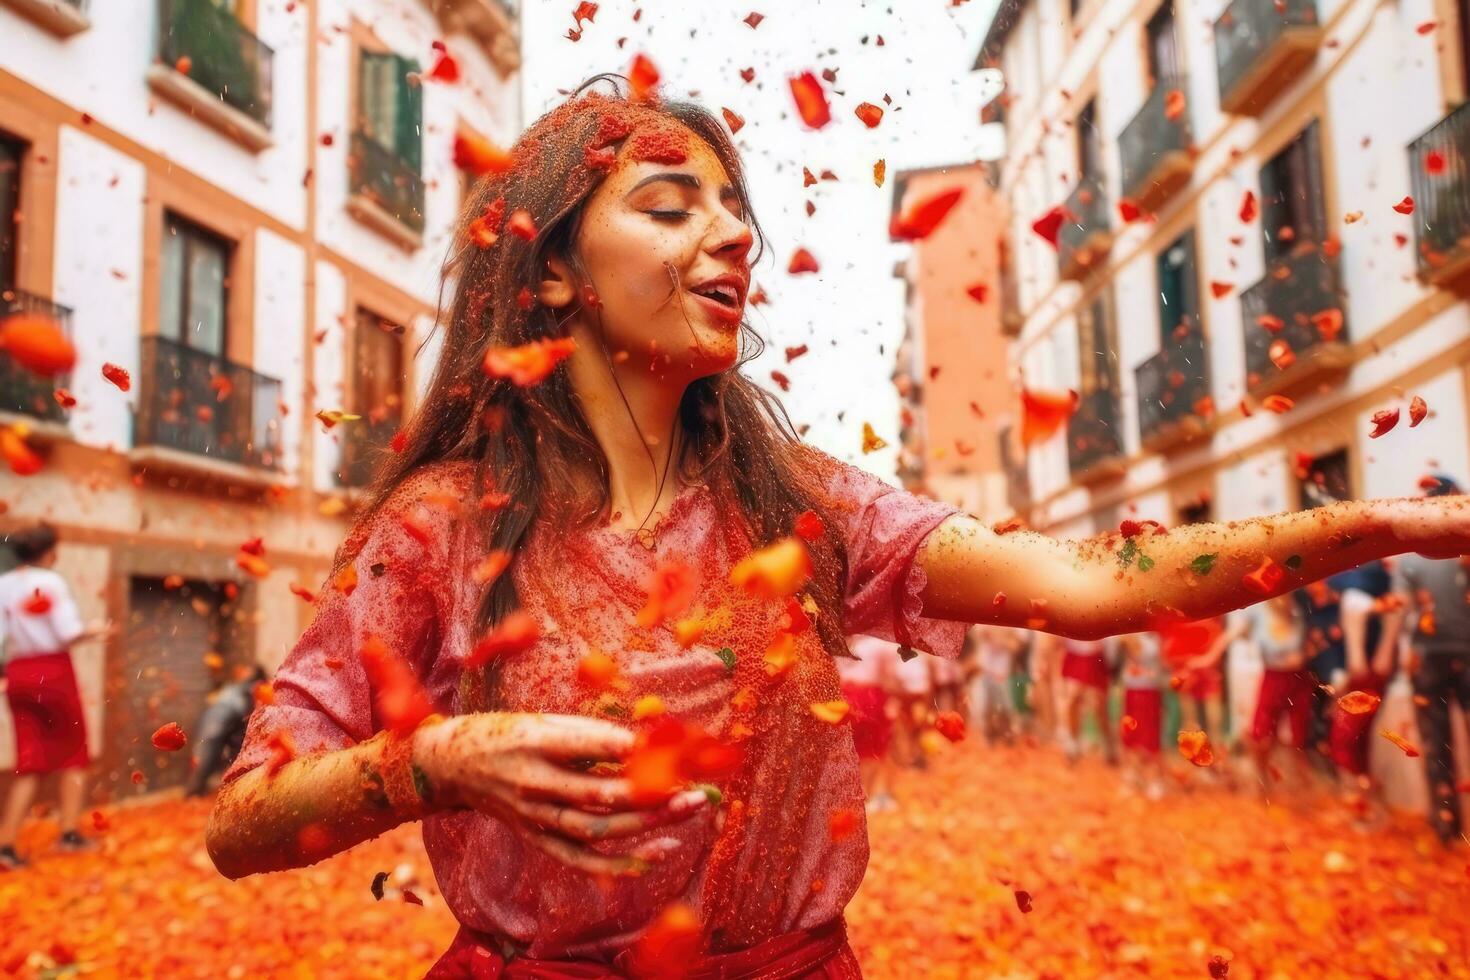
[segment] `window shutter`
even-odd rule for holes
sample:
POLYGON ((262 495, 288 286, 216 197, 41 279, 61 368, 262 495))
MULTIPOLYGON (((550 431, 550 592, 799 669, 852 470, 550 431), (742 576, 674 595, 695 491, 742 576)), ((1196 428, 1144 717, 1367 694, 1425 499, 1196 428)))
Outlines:
POLYGON ((397 154, 414 171, 421 171, 422 163, 422 84, 411 84, 408 79, 409 74, 419 75, 421 69, 419 63, 414 60, 395 56, 397 63, 397 96, 394 141, 397 154))
POLYGON ((394 55, 363 51, 360 58, 359 99, 360 125, 376 144, 394 151, 397 105, 394 95, 394 75, 397 70, 397 59, 394 55))

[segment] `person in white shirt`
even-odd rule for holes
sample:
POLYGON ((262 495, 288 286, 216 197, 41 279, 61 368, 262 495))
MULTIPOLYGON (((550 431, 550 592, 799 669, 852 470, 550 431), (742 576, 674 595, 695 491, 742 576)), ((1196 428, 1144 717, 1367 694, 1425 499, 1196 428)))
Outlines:
POLYGON ((77 830, 84 795, 86 770, 89 762, 85 722, 70 654, 72 645, 113 632, 109 626, 87 629, 65 579, 54 570, 58 535, 53 527, 43 524, 4 537, 20 564, 0 577, 0 646, 4 651, 4 689, 15 725, 16 772, 0 825, 0 870, 18 869, 27 863, 13 849, 20 825, 33 800, 41 774, 60 770, 61 849, 76 851, 92 846, 77 830))

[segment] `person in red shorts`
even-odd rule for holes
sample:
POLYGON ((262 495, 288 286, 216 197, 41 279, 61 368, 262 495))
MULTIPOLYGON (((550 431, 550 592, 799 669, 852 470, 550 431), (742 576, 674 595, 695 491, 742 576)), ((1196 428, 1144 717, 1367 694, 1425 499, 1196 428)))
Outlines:
POLYGON ((836 659, 843 697, 849 705, 854 745, 859 759, 860 775, 867 808, 870 812, 896 808, 896 802, 888 788, 888 759, 893 735, 893 720, 887 712, 887 688, 892 672, 892 663, 898 659, 897 645, 874 637, 853 635, 849 639, 849 648, 856 659, 836 659))
POLYGON ((69 649, 82 641, 112 634, 110 625, 86 628, 66 580, 53 569, 57 558, 58 533, 51 526, 43 524, 10 534, 4 539, 20 564, 0 577, 0 645, 5 651, 5 673, 0 685, 5 692, 15 728, 16 760, 15 773, 0 826, 0 869, 17 869, 28 863, 15 850, 16 836, 35 796, 41 775, 60 771, 60 848, 65 851, 85 850, 93 846, 78 830, 89 757, 84 715, 69 649))
POLYGON ((1133 633, 1116 638, 1123 657, 1122 681, 1124 696, 1121 730, 1125 779, 1134 786, 1140 786, 1151 801, 1161 798, 1164 790, 1160 735, 1162 723, 1162 690, 1166 675, 1161 656, 1158 636, 1150 633, 1133 633))
POLYGON ((1226 629, 1211 648, 1208 657, 1217 664, 1229 643, 1242 638, 1252 639, 1259 649, 1264 667, 1249 741, 1258 772, 1262 794, 1267 795, 1276 772, 1271 765, 1282 717, 1289 722, 1289 742, 1298 776, 1297 787, 1304 790, 1310 783, 1310 771, 1305 754, 1318 678, 1306 667, 1304 619, 1292 593, 1284 593, 1250 607, 1234 615, 1226 629))
POLYGON ((1370 732, 1386 687, 1396 668, 1396 643, 1406 607, 1391 594, 1391 579, 1382 562, 1375 561, 1327 579, 1329 585, 1338 595, 1339 616, 1348 681, 1333 709, 1329 738, 1330 754, 1346 790, 1355 801, 1361 799, 1366 806, 1373 806, 1374 788, 1368 772, 1368 749, 1370 732))
POLYGON ((1192 622, 1165 625, 1159 632, 1163 662, 1173 673, 1173 682, 1180 699, 1181 725, 1184 729, 1205 731, 1214 744, 1223 744, 1225 740, 1224 719, 1224 688, 1222 663, 1219 659, 1212 662, 1206 656, 1225 628, 1221 618, 1209 618, 1192 622))
POLYGON ((1104 647, 1100 641, 1067 639, 1064 644, 1061 674, 1063 681, 1063 713, 1066 730, 1065 750, 1069 761, 1075 761, 1080 754, 1082 715, 1085 710, 1091 714, 1098 729, 1105 757, 1109 764, 1117 763, 1117 748, 1107 714, 1107 694, 1110 681, 1110 673, 1104 647))

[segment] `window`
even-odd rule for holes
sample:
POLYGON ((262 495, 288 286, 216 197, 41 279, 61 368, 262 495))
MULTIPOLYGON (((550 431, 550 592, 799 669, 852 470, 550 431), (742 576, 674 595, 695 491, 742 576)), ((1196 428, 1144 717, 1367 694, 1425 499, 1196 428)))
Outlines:
POLYGON ((361 131, 379 147, 391 153, 409 169, 416 173, 420 171, 422 160, 422 95, 420 87, 409 82, 408 77, 421 71, 417 62, 394 54, 363 51, 361 55, 359 107, 361 131))
POLYGON ((360 307, 356 315, 353 351, 353 414, 359 414, 374 427, 386 423, 396 430, 402 405, 403 371, 403 343, 404 327, 383 319, 360 307))
POLYGON ((1079 113, 1076 122, 1079 153, 1079 184, 1089 178, 1102 178, 1102 150, 1101 137, 1096 124, 1096 99, 1088 102, 1079 113))
POLYGON ((1116 357, 1112 336, 1112 322, 1109 313, 1109 296, 1105 292, 1078 313, 1078 335, 1080 370, 1080 392, 1083 396, 1099 390, 1116 390, 1116 357))
POLYGON ((226 348, 228 270, 232 247, 229 242, 169 212, 166 216, 161 259, 162 265, 159 334, 170 341, 205 354, 222 357, 226 348))
POLYGON ((1348 453, 1346 448, 1316 457, 1303 469, 1299 468, 1296 472, 1301 509, 1308 509, 1354 498, 1351 487, 1348 453))
POLYGON ((1182 326, 1189 330, 1197 326, 1199 309, 1194 240, 1192 231, 1181 236, 1160 255, 1157 261, 1161 339, 1161 349, 1167 351, 1178 345, 1181 337, 1175 333, 1182 326))
POLYGON ((1323 185, 1321 166, 1318 122, 1313 121, 1262 168, 1260 175, 1262 226, 1266 259, 1269 264, 1290 254, 1298 242, 1320 242, 1325 238, 1326 226, 1325 205, 1321 189, 1323 185))
POLYGON ((0 292, 13 288, 16 281, 19 246, 20 170, 25 147, 21 142, 0 137, 0 292))
POLYGON ((1209 522, 1213 520, 1213 513, 1212 500, 1205 494, 1201 494, 1199 498, 1179 505, 1178 509, 1179 515, 1178 524, 1182 526, 1209 522))
POLYGON ((1146 29, 1148 66, 1151 85, 1160 82, 1176 82, 1181 76, 1174 12, 1172 3, 1166 0, 1147 22, 1146 29))

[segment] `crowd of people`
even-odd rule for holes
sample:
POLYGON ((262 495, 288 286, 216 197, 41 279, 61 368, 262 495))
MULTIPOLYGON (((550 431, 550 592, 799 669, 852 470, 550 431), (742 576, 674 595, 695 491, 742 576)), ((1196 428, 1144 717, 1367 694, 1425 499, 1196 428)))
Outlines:
MULTIPOLYGON (((852 714, 870 812, 897 806, 886 777, 894 766, 924 766, 923 738, 944 711, 957 711, 974 734, 992 744, 1024 739, 1033 744, 1055 744, 1074 762, 1090 743, 1123 774, 1123 787, 1158 800, 1173 783, 1169 771, 1196 773, 1199 781, 1253 789, 1269 799, 1287 793, 1304 799, 1323 787, 1337 790, 1367 824, 1383 812, 1384 802, 1370 767, 1370 748, 1382 733, 1416 764, 1422 756, 1432 828, 1445 844, 1466 841, 1459 796, 1470 789, 1456 769, 1454 704, 1470 720, 1470 559, 1435 560, 1413 554, 1363 565, 1216 619, 1177 624, 1100 641, 1083 641, 995 626, 973 627, 959 663, 929 657, 873 637, 850 637, 853 660, 838 664, 852 714), (1395 680, 1412 693, 1417 740, 1374 723, 1395 680), (1172 762, 1173 744, 1185 761, 1172 762)), ((1430 496, 1461 492, 1453 480, 1439 476, 1430 496)))

